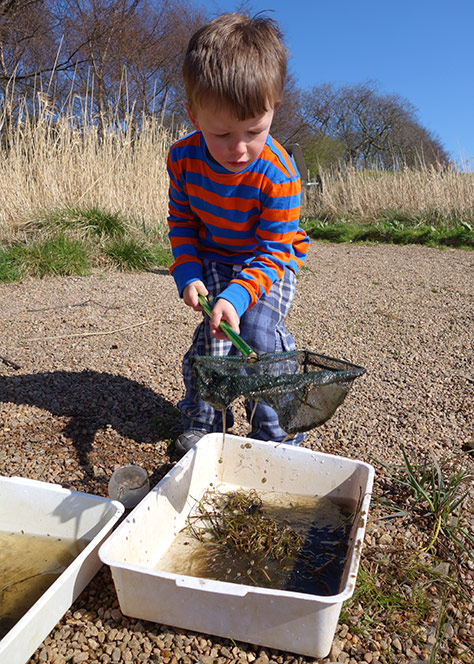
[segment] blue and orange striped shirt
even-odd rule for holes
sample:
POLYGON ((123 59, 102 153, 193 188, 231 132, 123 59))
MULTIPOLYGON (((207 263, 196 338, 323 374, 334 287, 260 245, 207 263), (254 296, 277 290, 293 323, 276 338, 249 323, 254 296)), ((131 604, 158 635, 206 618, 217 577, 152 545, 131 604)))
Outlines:
POLYGON ((170 179, 169 200, 169 237, 174 259, 170 271, 176 282, 180 295, 190 282, 203 279, 202 259, 243 266, 241 270, 220 295, 232 303, 239 317, 264 294, 268 293, 273 283, 280 279, 286 266, 297 273, 305 259, 309 244, 309 238, 299 225, 301 187, 299 174, 287 153, 269 134, 261 155, 241 172, 232 173, 210 158, 202 132, 196 131, 175 142, 170 149, 167 165, 170 179))

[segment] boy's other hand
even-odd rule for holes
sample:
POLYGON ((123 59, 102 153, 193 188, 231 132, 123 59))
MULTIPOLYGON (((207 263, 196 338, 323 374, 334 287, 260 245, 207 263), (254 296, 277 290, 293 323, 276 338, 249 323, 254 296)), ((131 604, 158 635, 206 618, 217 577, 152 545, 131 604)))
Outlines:
POLYGON ((199 294, 206 296, 208 295, 208 291, 206 287, 202 281, 197 280, 187 285, 183 291, 183 299, 186 305, 192 307, 196 311, 202 311, 202 307, 200 306, 198 298, 199 294))
POLYGON ((226 339, 228 338, 219 328, 219 324, 223 321, 227 321, 238 335, 240 333, 239 318, 233 305, 227 300, 223 298, 219 298, 216 302, 212 310, 212 315, 210 323, 211 332, 216 339, 226 339))

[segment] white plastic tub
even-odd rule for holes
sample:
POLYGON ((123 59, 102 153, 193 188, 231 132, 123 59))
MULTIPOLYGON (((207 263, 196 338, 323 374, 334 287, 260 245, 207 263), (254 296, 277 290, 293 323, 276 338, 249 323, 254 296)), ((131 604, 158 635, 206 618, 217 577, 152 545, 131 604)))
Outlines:
POLYGON ((27 661, 100 568, 101 562, 98 556, 98 548, 125 510, 120 503, 104 498, 65 489, 57 485, 16 477, 0 477, 0 531, 23 533, 69 539, 90 541, 84 549, 5 636, 0 642, 0 662, 7 664, 22 664, 27 661))
POLYGON ((329 653, 343 601, 352 596, 355 585, 373 481, 374 468, 363 462, 282 444, 266 443, 230 435, 210 434, 200 440, 125 519, 98 551, 102 561, 110 565, 121 610, 125 615, 164 624, 315 657, 324 657, 329 653), (354 503, 358 511, 351 534, 347 558, 339 592, 331 596, 321 596, 243 585, 169 573, 155 568, 159 560, 186 522, 189 512, 210 484, 224 490, 240 487, 244 488, 311 496, 317 495, 354 503))

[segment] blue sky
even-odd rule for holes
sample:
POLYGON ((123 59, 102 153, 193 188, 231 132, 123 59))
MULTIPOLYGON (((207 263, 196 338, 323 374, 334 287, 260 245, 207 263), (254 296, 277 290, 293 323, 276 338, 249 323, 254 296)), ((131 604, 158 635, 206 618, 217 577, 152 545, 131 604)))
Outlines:
MULTIPOLYGON (((474 169, 474 0, 356 0, 253 0, 245 4, 251 12, 274 9, 269 15, 278 21, 291 54, 290 67, 302 89, 328 82, 337 85, 362 83, 370 81, 376 83, 380 93, 397 94, 406 99, 416 108, 419 123, 435 135, 453 159, 474 169)), ((210 16, 237 9, 243 4, 232 0, 198 0, 196 4, 204 5, 210 16)))

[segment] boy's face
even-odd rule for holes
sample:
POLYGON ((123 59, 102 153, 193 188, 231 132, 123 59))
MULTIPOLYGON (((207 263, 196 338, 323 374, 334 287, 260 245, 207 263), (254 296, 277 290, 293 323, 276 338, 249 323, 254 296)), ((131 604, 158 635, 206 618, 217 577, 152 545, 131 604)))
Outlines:
POLYGON ((188 114, 194 128, 202 132, 208 149, 212 157, 222 166, 231 172, 237 173, 243 170, 252 162, 258 158, 264 147, 273 120, 274 108, 267 111, 262 115, 248 120, 240 121, 225 107, 217 107, 211 104, 198 107, 193 113, 187 106, 188 114))

